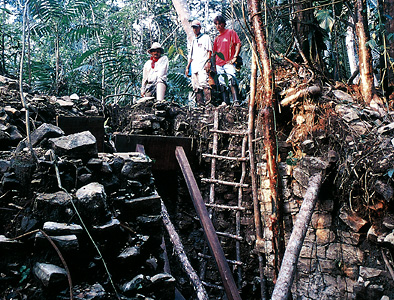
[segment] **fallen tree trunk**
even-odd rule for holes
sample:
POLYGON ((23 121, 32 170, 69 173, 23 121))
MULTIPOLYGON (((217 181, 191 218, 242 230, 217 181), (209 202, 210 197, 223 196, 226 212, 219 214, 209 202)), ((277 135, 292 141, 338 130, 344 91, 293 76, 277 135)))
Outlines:
POLYGON ((300 90, 294 94, 290 95, 283 99, 280 103, 281 106, 286 106, 290 104, 295 102, 301 98, 303 98, 307 96, 316 96, 321 94, 322 90, 320 86, 316 85, 312 85, 312 86, 307 87, 304 89, 300 90))
POLYGON ((214 227, 210 218, 201 194, 185 153, 183 147, 177 145, 175 152, 179 164, 184 177, 198 217, 203 228, 209 246, 217 264, 218 268, 228 300, 241 300, 241 298, 225 256, 214 227))
POLYGON ((318 194, 323 178, 322 172, 318 172, 310 178, 310 182, 304 197, 304 199, 299 212, 283 258, 282 263, 278 277, 272 296, 271 300, 287 300, 293 281, 298 259, 312 214, 315 206, 318 194))
POLYGON ((181 241, 179 236, 176 231, 174 226, 171 221, 167 210, 165 205, 161 199, 161 214, 163 222, 169 234, 170 239, 173 245, 175 252, 179 259, 184 270, 188 276, 191 282, 192 283, 197 294, 197 299, 202 300, 208 300, 209 298, 207 293, 200 279, 195 271, 191 265, 186 255, 181 241))

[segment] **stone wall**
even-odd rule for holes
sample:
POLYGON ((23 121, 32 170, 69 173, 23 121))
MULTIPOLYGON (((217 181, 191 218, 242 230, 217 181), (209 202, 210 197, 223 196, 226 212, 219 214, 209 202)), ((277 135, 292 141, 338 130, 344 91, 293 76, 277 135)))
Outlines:
MULTIPOLYGON (((366 221, 358 216, 348 208, 347 203, 341 203, 331 182, 327 182, 321 189, 300 254, 292 290, 293 299, 393 299, 392 286, 389 275, 378 246, 368 240, 365 227, 366 221), (378 257, 371 257, 371 253, 378 254, 378 257)), ((295 167, 280 162, 279 169, 284 200, 284 214, 285 240, 288 241, 305 193, 311 173, 317 163, 321 163, 320 158, 304 157, 295 167)), ((269 280, 274 278, 274 253, 272 243, 273 234, 271 229, 272 221, 272 204, 265 199, 269 199, 269 181, 265 164, 261 163, 257 166, 260 179, 260 195, 262 217, 264 224, 264 246, 262 250, 268 259, 265 274, 269 280)))

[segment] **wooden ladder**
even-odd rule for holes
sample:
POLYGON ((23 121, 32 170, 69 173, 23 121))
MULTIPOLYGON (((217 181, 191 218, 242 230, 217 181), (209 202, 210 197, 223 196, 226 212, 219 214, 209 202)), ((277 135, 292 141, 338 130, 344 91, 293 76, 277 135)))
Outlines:
MULTIPOLYGON (((247 153, 248 137, 248 131, 228 131, 219 129, 219 111, 217 108, 214 113, 214 121, 213 128, 209 131, 213 134, 212 153, 201 155, 205 158, 209 158, 211 161, 211 169, 210 178, 202 178, 201 181, 210 185, 209 194, 209 199, 205 201, 209 212, 210 218, 214 220, 215 216, 215 211, 220 210, 229 210, 235 212, 235 227, 234 234, 216 231, 217 235, 223 238, 235 239, 235 260, 226 260, 236 270, 237 278, 237 286, 240 291, 242 284, 242 269, 243 263, 241 260, 241 243, 244 239, 241 232, 241 221, 242 213, 246 210, 242 206, 242 202, 244 189, 249 187, 249 185, 244 183, 247 175, 247 163, 250 161, 247 153), (242 143, 241 152, 239 157, 222 156, 218 154, 218 141, 220 135, 237 135, 242 137, 242 143), (226 181, 217 179, 216 175, 217 161, 219 160, 236 161, 241 163, 241 174, 239 182, 226 181), (215 186, 219 185, 233 186, 238 189, 237 205, 225 205, 216 203, 215 186)), ((200 277, 206 286, 219 289, 223 289, 221 286, 206 282, 205 277, 208 260, 212 257, 207 254, 208 250, 205 246, 204 253, 198 253, 202 260, 200 272, 200 277)))

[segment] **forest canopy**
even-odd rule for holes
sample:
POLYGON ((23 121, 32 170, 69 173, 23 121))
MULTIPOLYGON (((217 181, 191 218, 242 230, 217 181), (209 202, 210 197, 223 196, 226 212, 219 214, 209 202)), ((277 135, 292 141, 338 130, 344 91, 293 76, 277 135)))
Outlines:
MULTIPOLYGON (((174 5, 175 0, 145 1, 128 0, 112 1, 72 0, 68 1, 50 0, 37 0, 19 1, 3 0, 0 9, 1 28, 0 49, 0 74, 18 78, 23 51, 23 80, 36 91, 60 96, 75 93, 83 95, 89 94, 99 98, 126 104, 138 97, 143 63, 148 57, 146 51, 153 42, 158 41, 162 44, 170 60, 168 97, 182 104, 190 89, 190 82, 184 75, 187 51, 187 37, 174 5), (111 95, 122 95, 118 97, 107 97, 111 95)), ((272 62, 286 58, 299 63, 305 63, 318 70, 330 80, 347 82, 358 70, 356 27, 357 19, 357 2, 333 1, 268 1, 261 4, 267 44, 272 62)), ((188 5, 189 20, 198 19, 202 21, 204 31, 214 38, 217 33, 211 20, 218 14, 223 14, 228 21, 227 25, 237 31, 242 41, 241 54, 245 63, 239 75, 240 85, 245 98, 248 92, 252 51, 255 37, 250 25, 247 3, 243 1, 180 1, 188 5)), ((367 37, 366 45, 371 53, 371 62, 374 71, 375 85, 386 97, 391 91, 389 85, 393 67, 393 5, 389 2, 370 1, 366 3, 367 37)))

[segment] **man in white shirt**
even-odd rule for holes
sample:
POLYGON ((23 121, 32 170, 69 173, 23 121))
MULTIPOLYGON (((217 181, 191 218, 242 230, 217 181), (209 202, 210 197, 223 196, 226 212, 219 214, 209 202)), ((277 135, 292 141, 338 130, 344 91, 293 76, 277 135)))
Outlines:
POLYGON ((208 82, 208 73, 211 66, 210 61, 212 53, 212 45, 209 35, 201 33, 201 24, 198 20, 194 20, 191 25, 195 36, 192 42, 192 45, 188 57, 188 63, 185 72, 186 76, 190 76, 189 67, 191 68, 191 77, 193 89, 196 97, 196 101, 197 105, 202 105, 210 103, 211 99, 211 90, 210 86, 208 82))
POLYGON ((141 90, 141 97, 155 97, 159 101, 164 100, 165 93, 167 84, 165 83, 167 82, 168 64, 169 64, 167 56, 163 56, 164 50, 159 42, 154 42, 148 52, 152 56, 145 64, 143 70, 143 76, 141 90))

